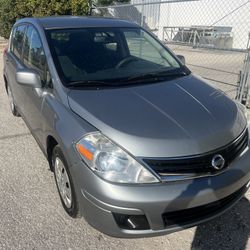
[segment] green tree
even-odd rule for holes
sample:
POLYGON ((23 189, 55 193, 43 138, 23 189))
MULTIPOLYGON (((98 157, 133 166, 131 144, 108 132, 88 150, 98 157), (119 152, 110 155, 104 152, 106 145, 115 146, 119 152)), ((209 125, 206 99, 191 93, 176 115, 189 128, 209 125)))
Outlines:
POLYGON ((0 0, 0 36, 2 36, 8 39, 10 31, 13 24, 16 20, 16 15, 15 11, 13 11, 15 8, 15 1, 11 0, 0 0))
POLYGON ((10 32, 11 28, 16 21, 21 18, 28 17, 36 17, 56 15, 86 15, 89 9, 88 4, 88 0, 0 0, 0 35, 8 39, 10 32))
MULTIPOLYGON (((56 15, 86 15, 89 11, 89 4, 94 0, 0 0, 0 35, 8 39, 11 29, 11 28, 16 21, 21 18, 28 17, 36 17, 56 15)), ((99 5, 109 5, 115 2, 128 2, 131 0, 97 0, 99 5)))

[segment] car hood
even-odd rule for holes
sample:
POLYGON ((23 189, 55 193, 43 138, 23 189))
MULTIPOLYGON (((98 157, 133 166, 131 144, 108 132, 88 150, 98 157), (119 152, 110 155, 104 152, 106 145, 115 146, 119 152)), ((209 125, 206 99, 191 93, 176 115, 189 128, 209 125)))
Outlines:
POLYGON ((142 157, 175 157, 193 155, 205 153, 224 146, 234 140, 243 130, 246 126, 246 120, 242 110, 234 101, 199 78, 192 75, 190 75, 173 80, 152 84, 136 86, 96 90, 76 89, 69 91, 68 98, 70 108, 77 114, 98 129, 105 135, 135 156, 142 157))

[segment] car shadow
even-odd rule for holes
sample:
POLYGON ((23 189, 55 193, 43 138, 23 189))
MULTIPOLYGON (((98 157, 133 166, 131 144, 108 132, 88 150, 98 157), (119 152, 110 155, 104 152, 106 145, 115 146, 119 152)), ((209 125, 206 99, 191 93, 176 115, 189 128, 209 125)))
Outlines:
POLYGON ((192 243, 191 249, 196 250, 219 249, 247 249, 247 244, 250 234, 250 203, 247 198, 243 197, 235 206, 224 214, 210 221, 200 225, 198 225, 192 243))

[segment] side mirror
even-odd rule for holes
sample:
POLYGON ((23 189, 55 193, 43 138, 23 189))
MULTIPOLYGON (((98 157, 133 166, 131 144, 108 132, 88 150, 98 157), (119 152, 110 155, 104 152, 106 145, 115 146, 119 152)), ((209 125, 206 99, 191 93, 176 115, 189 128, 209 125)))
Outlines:
POLYGON ((186 61, 185 63, 185 57, 182 55, 177 55, 177 57, 185 66, 186 61))
POLYGON ((26 69, 24 70, 18 70, 16 73, 16 81, 21 85, 29 86, 35 88, 41 88, 42 86, 42 84, 41 79, 39 74, 32 70, 26 69))

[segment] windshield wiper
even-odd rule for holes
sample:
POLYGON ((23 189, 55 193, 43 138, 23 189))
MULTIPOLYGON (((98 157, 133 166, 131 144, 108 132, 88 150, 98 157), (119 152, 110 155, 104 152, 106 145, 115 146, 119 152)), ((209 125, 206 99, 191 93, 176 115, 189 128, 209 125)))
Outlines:
POLYGON ((152 81, 156 81, 163 80, 166 78, 173 78, 187 75, 187 73, 183 72, 176 72, 158 71, 154 71, 156 72, 146 73, 142 74, 125 78, 119 79, 112 79, 112 81, 92 80, 73 81, 66 85, 69 87, 115 87, 133 84, 134 83, 138 83, 142 82, 146 83, 147 82, 151 83, 152 81))
POLYGON ((154 71, 156 72, 151 72, 138 75, 133 76, 123 80, 126 82, 132 82, 146 80, 151 79, 156 80, 168 78, 172 78, 184 76, 188 75, 187 73, 182 71, 181 72, 177 72, 159 71, 154 71))
POLYGON ((69 87, 83 87, 81 86, 90 87, 95 87, 110 86, 108 87, 113 86, 114 86, 116 85, 111 82, 98 80, 84 80, 80 81, 75 81, 71 82, 68 84, 66 85, 69 87))

